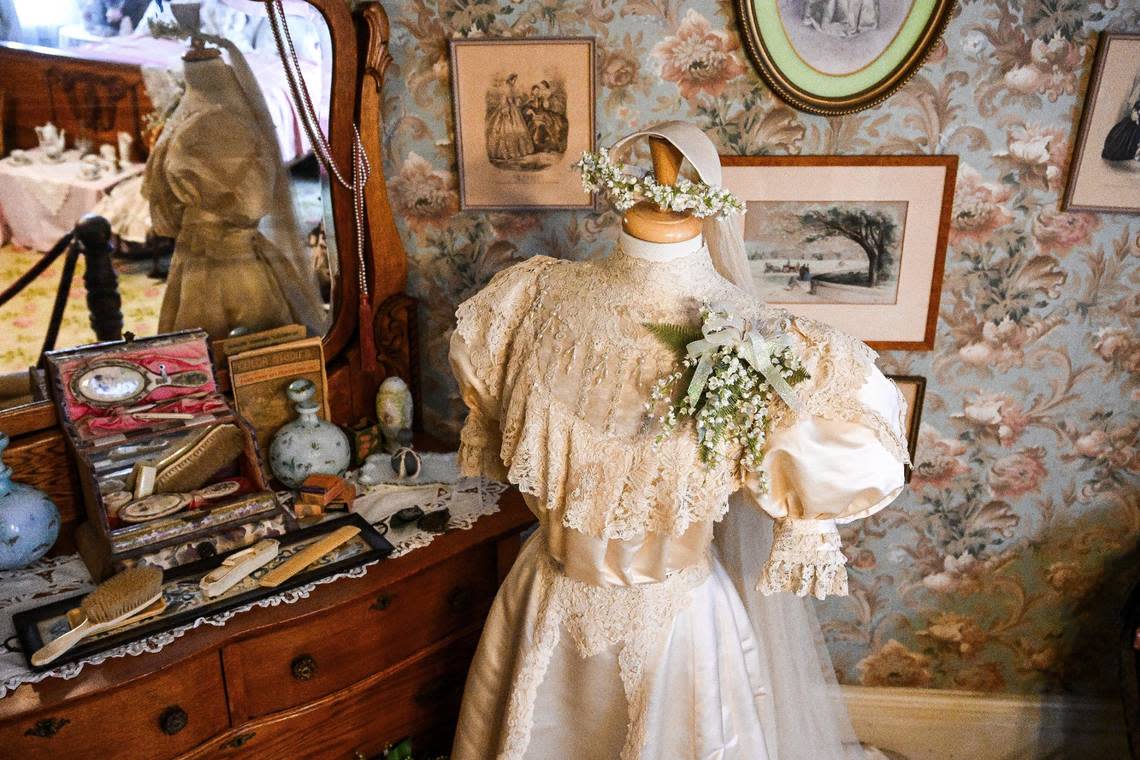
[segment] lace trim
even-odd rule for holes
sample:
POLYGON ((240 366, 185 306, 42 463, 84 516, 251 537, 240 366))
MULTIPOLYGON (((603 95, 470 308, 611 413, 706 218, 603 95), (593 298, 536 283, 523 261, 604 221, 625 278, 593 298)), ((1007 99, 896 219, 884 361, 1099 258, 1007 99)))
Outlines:
MULTIPOLYGON (((883 415, 858 400, 858 393, 873 372, 877 353, 860 340, 838 330, 814 321, 796 317, 791 324, 808 340, 809 350, 803 358, 808 365, 813 379, 803 386, 797 386, 804 413, 828 419, 841 420, 862 424, 875 431, 882 445, 901 463, 910 464, 908 449, 903 432, 904 424, 887 420, 883 415)), ((785 427, 794 423, 796 416, 784 407, 773 414, 773 428, 785 427)), ((905 403, 901 420, 905 420, 905 403)))
POLYGON ((682 430, 655 448, 649 440, 639 442, 606 436, 535 386, 526 394, 513 394, 503 419, 501 459, 507 465, 509 481, 536 498, 545 509, 561 517, 562 525, 605 540, 627 540, 648 534, 681 535, 694 523, 720 520, 727 511, 727 500, 737 486, 728 462, 711 471, 698 464, 695 439, 689 430, 682 430))
POLYGON ((809 594, 821 600, 829 596, 848 596, 848 580, 845 557, 841 550, 840 536, 833 520, 804 520, 784 519, 776 522, 774 529, 773 547, 756 589, 766 595, 782 592, 790 592, 802 597, 809 594))
POLYGON ((459 305, 456 312, 457 321, 455 330, 466 343, 478 378, 486 387, 497 393, 501 385, 505 361, 515 334, 525 318, 537 305, 536 297, 539 276, 559 261, 545 256, 537 256, 498 272, 478 294, 459 305), (518 308, 529 301, 531 308, 518 308))
POLYGON ((480 477, 502 482, 507 482, 508 474, 502 462, 499 454, 501 438, 495 422, 489 422, 476 410, 472 409, 460 433, 460 443, 458 451, 458 467, 460 473, 467 476, 480 477))
POLYGON ((537 585, 546 591, 539 607, 533 646, 524 655, 508 705, 506 739, 497 760, 512 760, 524 754, 530 742, 537 692, 565 629, 582 657, 589 657, 619 646, 618 663, 628 708, 627 736, 619 760, 633 760, 640 756, 646 737, 645 712, 649 695, 651 658, 659 651, 676 615, 688 605, 691 592, 705 582, 711 572, 707 562, 683 570, 658 583, 611 587, 596 586, 574 580, 565 575, 551 557, 544 553, 539 563, 537 585))

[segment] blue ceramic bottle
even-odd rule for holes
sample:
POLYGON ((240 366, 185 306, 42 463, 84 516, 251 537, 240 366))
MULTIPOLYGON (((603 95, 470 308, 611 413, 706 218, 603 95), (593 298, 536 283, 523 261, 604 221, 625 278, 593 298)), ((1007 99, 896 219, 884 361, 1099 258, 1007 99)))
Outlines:
POLYGON ((11 482, 11 469, 1 460, 9 442, 9 436, 0 432, 0 571, 23 567, 39 559, 51 548, 58 536, 60 525, 60 516, 57 508, 44 493, 30 486, 11 482))
POLYGON ((272 440, 269 455, 270 467, 275 477, 289 488, 297 489, 310 474, 342 475, 350 464, 351 452, 347 435, 333 423, 318 418, 319 405, 314 401, 316 387, 310 380, 298 379, 290 383, 287 389, 288 398, 293 402, 299 417, 280 428, 272 440))

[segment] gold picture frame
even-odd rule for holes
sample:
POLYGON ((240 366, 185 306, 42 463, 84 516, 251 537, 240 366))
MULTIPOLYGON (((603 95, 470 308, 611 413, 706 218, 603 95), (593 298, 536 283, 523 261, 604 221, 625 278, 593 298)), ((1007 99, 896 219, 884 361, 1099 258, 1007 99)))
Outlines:
POLYGON ((958 160, 957 156, 882 156, 721 156, 724 186, 745 203, 744 238, 758 294, 766 302, 786 307, 793 314, 817 320, 848 332, 876 349, 930 351, 934 346, 958 160), (826 232, 822 219, 807 219, 811 215, 833 214, 863 214, 881 225, 891 239, 879 240, 877 261, 854 239, 826 232))
POLYGON ((741 36, 759 74, 778 96, 797 109, 824 115, 842 115, 870 108, 888 98, 915 74, 941 36, 956 0, 853 0, 841 3, 811 0, 734 0, 741 36))
MULTIPOLYGON (((913 375, 887 375, 888 378, 895 382, 908 405, 905 423, 909 457, 913 465, 916 460, 917 442, 919 432, 927 382, 925 377, 913 375)), ((906 466, 905 471, 905 481, 910 482, 913 466, 906 466)))
POLYGON ((547 37, 543 38, 457 39, 449 42, 461 208, 465 210, 594 209, 594 198, 583 188, 570 166, 596 145, 596 42, 594 37, 547 37))
POLYGON ((1131 131, 1133 143, 1140 134, 1140 126, 1131 121, 1130 114, 1140 111, 1140 33, 1103 33, 1100 37, 1077 136, 1073 144, 1073 153, 1062 205, 1063 210, 1115 213, 1140 213, 1140 160, 1136 159, 1137 147, 1131 147, 1132 158, 1108 160, 1104 155, 1115 135, 1131 131))

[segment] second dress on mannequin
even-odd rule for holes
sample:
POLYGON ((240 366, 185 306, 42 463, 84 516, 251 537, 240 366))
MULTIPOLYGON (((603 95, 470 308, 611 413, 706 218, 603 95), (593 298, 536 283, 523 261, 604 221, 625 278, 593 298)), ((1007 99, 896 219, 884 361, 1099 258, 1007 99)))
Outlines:
POLYGON ((159 332, 202 327, 214 338, 223 337, 236 326, 256 330, 294 323, 305 324, 314 334, 322 332, 324 316, 314 275, 297 259, 302 240, 293 217, 287 187, 275 136, 263 128, 250 101, 230 66, 220 57, 185 61, 187 91, 148 160, 143 193, 149 199, 154 233, 177 239, 159 321, 159 332), (272 240, 262 230, 270 226, 284 231, 279 240, 272 240))

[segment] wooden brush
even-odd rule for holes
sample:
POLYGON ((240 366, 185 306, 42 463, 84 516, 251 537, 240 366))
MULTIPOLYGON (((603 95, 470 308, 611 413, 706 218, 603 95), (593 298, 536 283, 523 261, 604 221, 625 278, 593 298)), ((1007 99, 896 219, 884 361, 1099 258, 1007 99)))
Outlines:
POLYGON ((213 475, 241 455, 244 449, 245 440, 241 429, 236 425, 227 423, 214 426, 191 445, 181 450, 176 457, 169 457, 159 463, 154 485, 156 492, 167 493, 192 491, 198 489, 213 475))
POLYGON ((162 595, 162 570, 148 566, 139 566, 122 572, 105 581, 83 600, 81 606, 85 619, 78 625, 35 652, 31 658, 32 665, 38 667, 48 664, 64 654, 86 637, 117 627, 157 601, 162 595))

